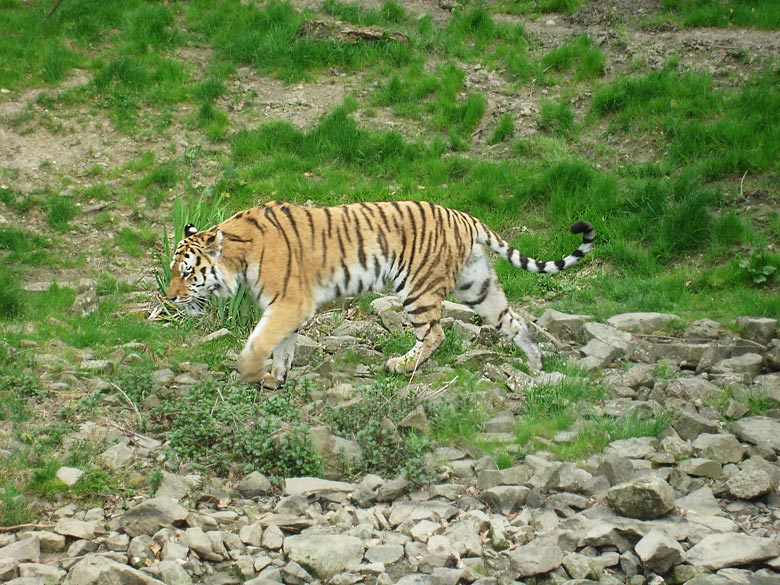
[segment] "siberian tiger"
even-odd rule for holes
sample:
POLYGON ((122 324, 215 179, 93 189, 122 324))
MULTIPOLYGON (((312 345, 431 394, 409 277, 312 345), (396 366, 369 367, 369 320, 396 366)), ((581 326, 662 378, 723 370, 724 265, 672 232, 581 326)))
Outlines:
POLYGON ((244 284, 264 311, 239 356, 238 367, 244 381, 273 388, 284 381, 292 362, 298 328, 314 315, 318 306, 335 298, 391 288, 400 298, 414 328, 416 342, 412 349, 400 357, 390 357, 385 367, 392 372, 411 372, 430 357, 445 338, 440 322, 443 300, 447 294, 472 307, 484 322, 495 327, 525 352, 531 369, 541 369, 543 358, 523 319, 510 308, 498 282, 485 246, 517 267, 535 273, 552 274, 576 264, 591 249, 595 234, 591 225, 583 220, 569 227, 573 234, 582 234, 582 244, 567 257, 551 262, 542 262, 526 257, 477 219, 465 213, 427 202, 394 201, 325 207, 305 207, 277 201, 242 211, 203 232, 189 224, 175 252, 167 298, 192 314, 200 314, 209 296, 233 297, 239 284, 244 284), (271 372, 266 374, 264 361, 273 354, 271 372))

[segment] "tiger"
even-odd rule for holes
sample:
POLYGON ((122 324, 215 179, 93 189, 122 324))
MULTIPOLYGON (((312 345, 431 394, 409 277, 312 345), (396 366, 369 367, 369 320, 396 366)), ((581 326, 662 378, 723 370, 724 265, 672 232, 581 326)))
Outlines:
POLYGON ((200 231, 189 223, 173 255, 167 299, 190 314, 201 314, 210 296, 233 297, 242 283, 263 311, 236 360, 243 381, 272 389, 284 383, 293 360, 298 331, 323 303, 370 291, 383 292, 389 289, 399 298, 415 332, 415 343, 407 353, 387 359, 385 366, 389 372, 412 373, 431 356, 445 338, 441 323, 443 302, 447 294, 474 309, 483 322, 498 329, 525 353, 530 370, 542 370, 542 355, 523 318, 510 307, 498 280, 486 247, 518 268, 534 273, 554 274, 575 264, 590 251, 596 234, 591 224, 581 220, 568 228, 574 234, 582 234, 582 243, 568 257, 553 261, 539 261, 525 256, 478 219, 466 213, 431 202, 415 201, 362 202, 333 206, 304 206, 275 201, 238 212, 215 226, 200 231), (272 356, 270 373, 264 362, 272 356))

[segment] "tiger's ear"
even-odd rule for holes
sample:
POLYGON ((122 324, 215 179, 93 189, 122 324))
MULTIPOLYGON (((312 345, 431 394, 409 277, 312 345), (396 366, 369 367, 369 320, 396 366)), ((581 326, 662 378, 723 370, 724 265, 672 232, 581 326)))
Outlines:
POLYGON ((184 236, 187 237, 191 236, 197 233, 198 231, 196 227, 192 224, 187 224, 184 229, 184 236))
POLYGON ((209 255, 214 262, 218 262, 220 260, 222 253, 222 248, 223 234, 220 229, 216 229, 215 234, 209 237, 205 240, 206 250, 209 255))

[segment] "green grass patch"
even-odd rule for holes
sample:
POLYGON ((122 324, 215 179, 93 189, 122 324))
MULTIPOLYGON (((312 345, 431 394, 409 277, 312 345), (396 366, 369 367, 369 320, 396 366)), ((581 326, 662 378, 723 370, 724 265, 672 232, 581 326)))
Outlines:
POLYGON ((571 71, 574 82, 598 78, 604 75, 606 60, 604 53, 599 49, 588 35, 580 35, 544 55, 541 60, 541 66, 544 72, 551 71, 560 72, 571 71))
POLYGON ((732 26, 772 30, 780 29, 780 6, 773 0, 735 0, 728 2, 724 2, 717 0, 662 0, 662 7, 673 16, 674 20, 688 27, 725 27, 732 26))

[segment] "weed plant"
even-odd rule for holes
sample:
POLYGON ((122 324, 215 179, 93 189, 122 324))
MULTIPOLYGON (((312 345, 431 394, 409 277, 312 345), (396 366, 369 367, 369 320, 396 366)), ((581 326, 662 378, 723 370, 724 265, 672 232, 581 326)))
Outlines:
POLYGON ((724 3, 717 0, 663 0, 662 4, 663 8, 669 11, 675 20, 688 27, 725 27, 732 26, 772 30, 780 29, 780 6, 772 0, 741 0, 736 2, 724 3))

